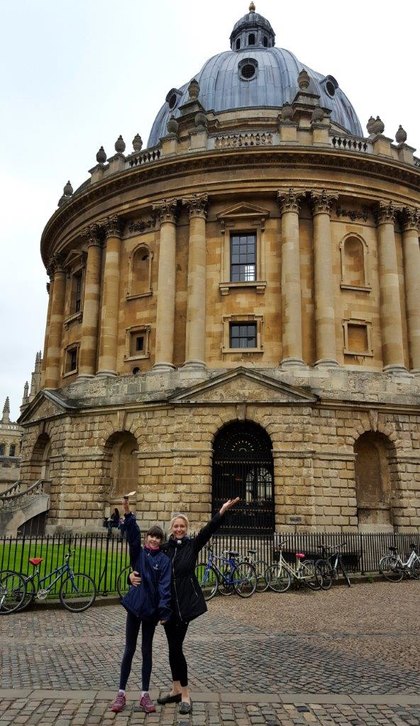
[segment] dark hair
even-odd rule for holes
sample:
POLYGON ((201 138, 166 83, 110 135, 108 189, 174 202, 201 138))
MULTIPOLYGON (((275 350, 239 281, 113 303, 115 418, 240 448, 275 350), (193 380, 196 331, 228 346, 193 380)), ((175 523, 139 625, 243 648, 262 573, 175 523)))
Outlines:
POLYGON ((156 525, 151 526, 146 533, 146 537, 147 535, 152 536, 154 536, 162 540, 163 542, 164 538, 164 534, 163 530, 160 526, 156 525))

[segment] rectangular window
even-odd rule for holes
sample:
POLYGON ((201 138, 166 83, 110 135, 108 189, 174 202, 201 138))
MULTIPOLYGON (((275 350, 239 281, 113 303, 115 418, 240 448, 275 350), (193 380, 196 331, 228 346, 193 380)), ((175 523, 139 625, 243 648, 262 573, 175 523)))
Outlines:
POLYGON ((145 346, 145 340, 144 335, 138 335, 140 334, 133 333, 130 340, 131 344, 130 356, 134 356, 139 353, 143 353, 145 346))
POLYGON ((66 353, 65 368, 65 372, 66 374, 77 371, 78 355, 78 347, 75 346, 67 349, 66 353))
POLYGON ((230 278, 231 282, 247 282, 256 280, 256 235, 252 233, 243 233, 241 234, 231 234, 230 242, 231 246, 230 254, 231 268, 231 273, 230 278))
POLYGON ((16 455, 16 445, 14 444, 12 444, 10 445, 9 454, 12 458, 13 457, 16 455))
POLYGON ((82 301, 82 273, 81 271, 74 274, 72 280, 72 308, 71 313, 73 314, 77 313, 81 311, 82 301))
POLYGON ((149 358, 149 347, 150 325, 146 325, 142 326, 137 326, 126 329, 126 353, 124 357, 125 360, 135 360, 149 358))
POLYGON ((257 348, 257 323, 245 323, 231 322, 229 328, 229 348, 257 348))

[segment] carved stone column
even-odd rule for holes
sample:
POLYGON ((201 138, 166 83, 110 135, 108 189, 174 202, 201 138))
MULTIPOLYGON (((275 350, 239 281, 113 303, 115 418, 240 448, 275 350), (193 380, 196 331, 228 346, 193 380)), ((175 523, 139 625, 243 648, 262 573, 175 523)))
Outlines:
POLYGON ((174 368, 173 358, 174 352, 175 295, 176 291, 176 228, 177 208, 178 204, 176 199, 168 199, 153 207, 157 214, 160 222, 160 243, 158 273, 158 289, 156 323, 156 341, 154 370, 159 371, 170 370, 174 368))
POLYGON ((300 271, 299 220, 299 198, 292 188, 285 192, 279 192, 278 197, 282 222, 281 269, 281 299, 282 321, 282 359, 281 363, 283 367, 303 366, 302 324, 301 282, 300 271))
POLYGON ((316 351, 316 366, 337 366, 336 350, 334 291, 332 264, 332 249, 330 213, 333 202, 337 199, 337 195, 328 194, 326 190, 311 193, 313 216, 314 242, 314 265, 315 299, 316 351))
POLYGON ((405 371, 402 325, 402 315, 398 274, 397 256, 394 225, 395 217, 395 209, 391 203, 380 202, 376 210, 378 233, 378 249, 381 327, 384 371, 393 373, 405 371))
POLYGON ((57 388, 60 382, 61 372, 62 352, 61 348, 64 313, 66 281, 66 276, 60 257, 55 257, 52 262, 51 269, 50 301, 49 329, 47 332, 47 344, 45 370, 45 379, 44 384, 45 388, 57 388))
POLYGON ((101 260, 101 250, 100 229, 98 225, 91 225, 85 232, 88 247, 85 278, 83 312, 79 365, 79 377, 90 377, 96 374, 96 368, 98 345, 98 330, 100 294, 101 260))
POLYGON ((118 216, 107 218, 104 225, 106 240, 102 303, 98 371, 98 375, 113 376, 117 374, 117 351, 118 329, 119 297, 120 262, 121 234, 121 224, 118 216))
POLYGON ((420 209, 406 208, 403 211, 403 246, 405 281, 406 307, 407 315, 408 337, 412 373, 420 375, 420 253, 419 240, 420 218, 420 209))
POLYGON ((192 198, 183 200, 183 202, 189 209, 190 226, 189 233, 188 282, 186 332, 186 355, 185 366, 192 368, 205 368, 206 320, 206 224, 208 195, 196 195, 192 198))

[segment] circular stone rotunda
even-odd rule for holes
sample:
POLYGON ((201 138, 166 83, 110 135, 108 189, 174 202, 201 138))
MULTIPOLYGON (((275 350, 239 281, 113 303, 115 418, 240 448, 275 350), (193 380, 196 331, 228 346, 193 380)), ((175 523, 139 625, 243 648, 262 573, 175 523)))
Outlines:
POLYGON ((334 76, 317 73, 287 50, 276 47, 273 27, 252 5, 232 29, 229 48, 206 61, 201 70, 179 87, 170 88, 154 121, 146 149, 137 133, 130 151, 120 135, 110 157, 101 146, 88 179, 74 192, 69 182, 41 237, 41 255, 49 276, 49 301, 39 390, 22 408, 21 488, 47 481, 49 489, 46 530, 96 530, 126 491, 135 490, 134 503, 144 523, 167 522, 174 511, 187 511, 194 529, 207 520, 225 498, 239 495, 242 502, 227 517, 224 530, 241 534, 305 531, 370 532, 418 532, 420 524, 420 163, 402 127, 389 139, 379 116, 369 118, 364 134, 355 110, 334 76))

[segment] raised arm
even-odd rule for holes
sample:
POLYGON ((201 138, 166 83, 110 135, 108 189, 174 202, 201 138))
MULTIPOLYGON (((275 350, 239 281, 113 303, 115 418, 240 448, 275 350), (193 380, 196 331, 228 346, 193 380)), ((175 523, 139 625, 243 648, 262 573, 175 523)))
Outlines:
POLYGON ((141 550, 141 535, 140 528, 137 522, 134 514, 130 511, 128 498, 124 497, 122 503, 124 518, 123 524, 121 526, 121 531, 125 534, 129 546, 129 550, 131 566, 134 567, 141 550))
POLYGON ((219 511, 198 533, 194 540, 194 547, 196 554, 205 546, 212 536, 219 528, 222 522, 222 519, 225 513, 239 502, 240 498, 228 499, 222 506, 219 511))

